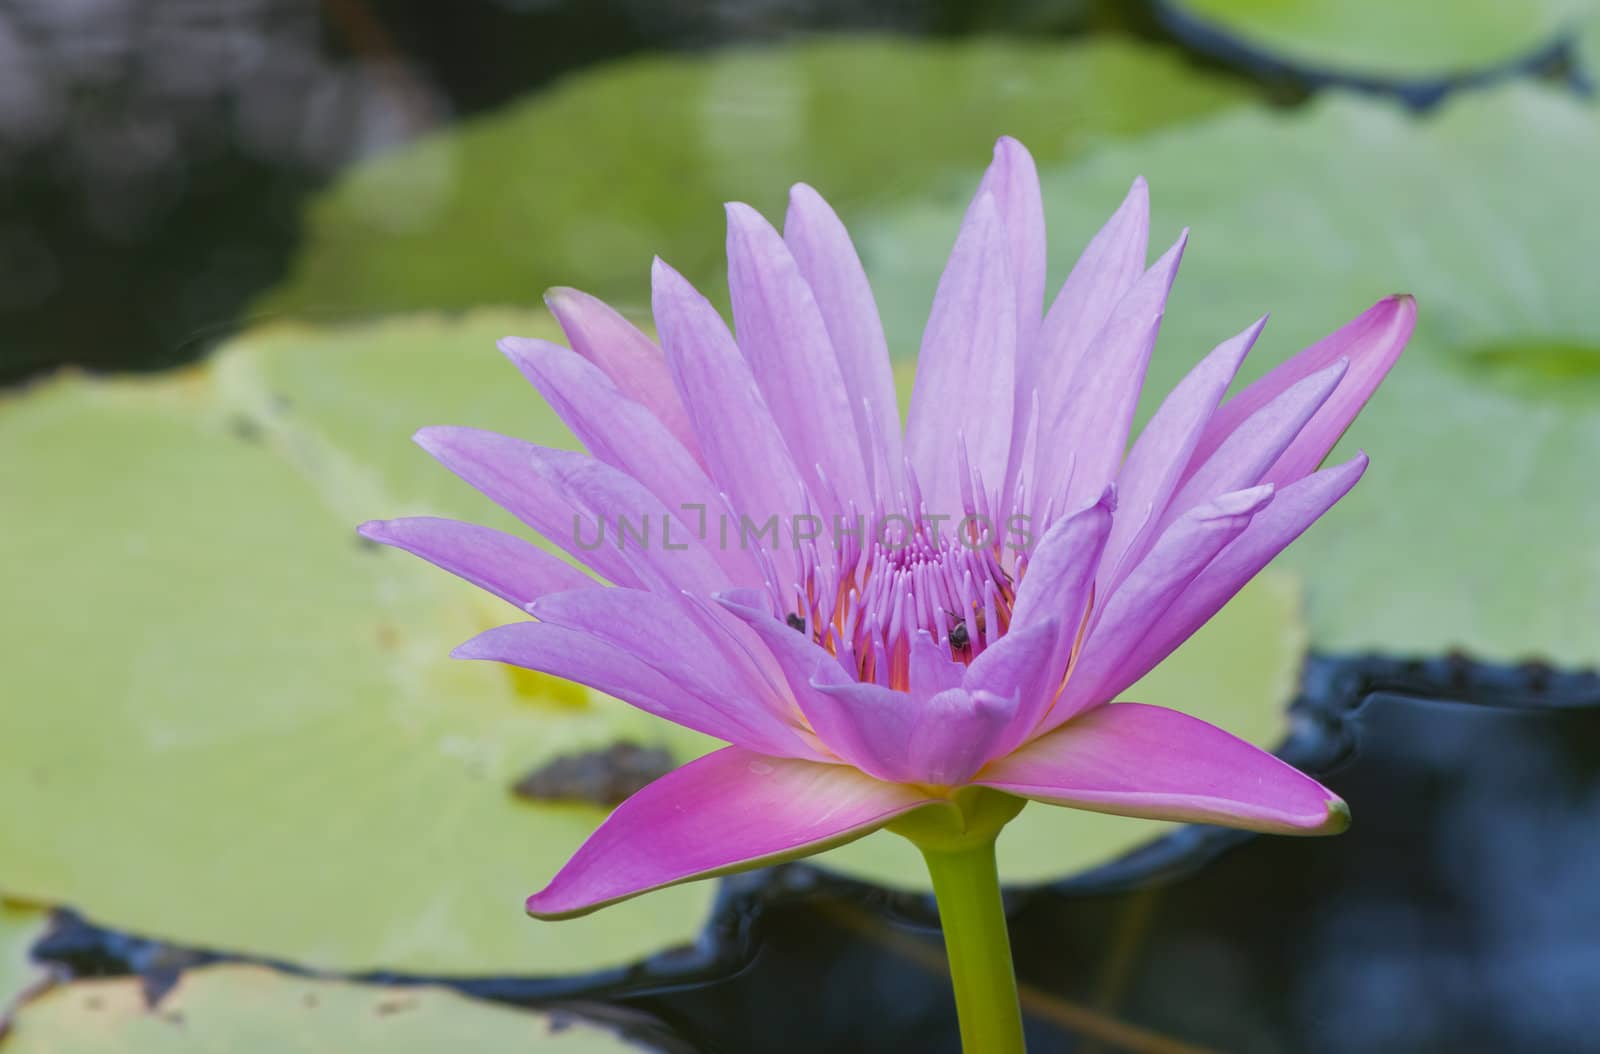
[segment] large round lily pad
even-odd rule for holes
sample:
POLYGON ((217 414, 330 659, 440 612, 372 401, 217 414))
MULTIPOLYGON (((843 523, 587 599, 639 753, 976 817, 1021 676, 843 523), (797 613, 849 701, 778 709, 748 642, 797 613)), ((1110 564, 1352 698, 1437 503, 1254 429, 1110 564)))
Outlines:
POLYGON ((188 972, 152 1007, 139 978, 72 982, 45 994, 22 1007, 11 1037, 0 1046, 8 1054, 292 1054, 437 1054, 464 1049, 489 1054, 641 1054, 645 1048, 626 1043, 608 1032, 576 1020, 479 1003, 443 989, 398 989, 294 977, 255 967, 219 966, 188 972))
POLYGON ((1165 7, 1183 21, 1219 33, 1288 63, 1326 72, 1368 77, 1410 79, 1458 76, 1492 69, 1523 58, 1548 45, 1596 6, 1591 0, 1281 0, 1164 0, 1165 7))
POLYGON ((1042 46, 990 40, 964 43, 855 38, 693 57, 646 57, 595 69, 504 110, 387 154, 354 170, 315 202, 308 212, 305 246, 287 283, 258 306, 263 314, 318 318, 432 307, 529 303, 550 285, 576 286, 626 305, 646 304, 648 263, 658 252, 691 278, 709 279, 723 273, 722 202, 743 199, 777 217, 791 182, 809 180, 843 209, 945 186, 951 175, 985 157, 999 133, 1018 135, 1045 160, 1074 156, 1091 143, 1194 118, 1240 99, 1245 91, 1229 78, 1195 71, 1168 53, 1121 41, 1042 46))
MULTIPOLYGON (((1139 172, 1152 184, 1155 240, 1164 245, 1183 224, 1195 228, 1150 372, 1145 411, 1203 352, 1265 310, 1275 314, 1245 371, 1252 378, 1388 293, 1409 289, 1419 301, 1420 322, 1411 346, 1334 457, 1367 448, 1374 463, 1357 490, 1278 561, 1305 577, 1312 647, 1324 650, 1430 654, 1457 647, 1489 658, 1600 662, 1600 489, 1587 485, 1600 452, 1600 299, 1595 296, 1593 249, 1600 241, 1600 215, 1593 207, 1593 173, 1600 170, 1600 112, 1552 90, 1521 86, 1462 96, 1434 118, 1416 120, 1380 103, 1341 97, 1290 113, 1250 109, 1104 151, 1091 160, 1046 174, 1044 195, 1051 224, 1053 271, 1059 274, 1139 172)), ((862 238, 881 298, 930 281, 956 219, 949 210, 906 209, 862 238)), ((915 331, 920 303, 890 303, 887 313, 901 340, 915 331)))
POLYGON ((605 813, 601 806, 520 802, 508 790, 526 772, 558 755, 599 749, 619 739, 676 744, 682 757, 699 745, 672 727, 564 684, 446 658, 454 643, 517 614, 511 608, 404 555, 359 544, 353 526, 364 517, 434 510, 491 519, 489 507, 407 442, 417 424, 460 421, 550 438, 560 433, 548 411, 492 347, 506 331, 547 332, 543 315, 388 325, 329 335, 292 330, 239 342, 206 369, 155 381, 59 380, 0 403, 0 503, 9 513, 1 544, 0 634, 14 642, 0 676, 7 718, 0 752, 0 891, 42 902, 71 904, 99 922, 184 943, 252 952, 331 969, 390 967, 424 972, 555 974, 616 965, 693 937, 708 908, 710 887, 685 886, 572 923, 542 924, 524 918, 522 899, 547 879, 605 813))

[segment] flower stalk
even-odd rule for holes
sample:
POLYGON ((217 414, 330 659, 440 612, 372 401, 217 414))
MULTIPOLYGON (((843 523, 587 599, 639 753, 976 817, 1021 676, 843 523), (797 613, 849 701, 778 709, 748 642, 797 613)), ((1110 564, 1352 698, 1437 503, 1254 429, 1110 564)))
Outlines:
POLYGON ((994 834, 982 842, 958 850, 922 849, 933 883, 957 1007, 963 1051, 967 1054, 1025 1054, 1022 1020, 997 869, 994 834))

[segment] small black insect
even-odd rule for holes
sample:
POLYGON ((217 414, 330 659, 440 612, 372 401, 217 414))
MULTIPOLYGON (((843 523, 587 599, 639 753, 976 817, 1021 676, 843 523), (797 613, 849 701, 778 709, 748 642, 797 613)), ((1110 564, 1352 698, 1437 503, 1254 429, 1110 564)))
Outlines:
POLYGON ((791 613, 786 616, 786 620, 787 625, 797 631, 804 633, 806 630, 806 620, 800 615, 795 613, 791 613))
POLYGON ((964 649, 970 646, 970 639, 965 620, 961 619, 956 621, 949 629, 948 640, 953 649, 964 649))

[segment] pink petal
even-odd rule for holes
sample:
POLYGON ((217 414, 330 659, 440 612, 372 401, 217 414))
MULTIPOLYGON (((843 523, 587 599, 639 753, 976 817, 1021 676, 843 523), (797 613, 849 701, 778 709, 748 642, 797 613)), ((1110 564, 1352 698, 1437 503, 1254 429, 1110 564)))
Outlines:
POLYGON ((1064 508, 1073 508, 1092 500, 1113 480, 1127 450, 1128 435, 1169 292, 1187 241, 1187 232, 1155 263, 1118 304, 1094 341, 1092 354, 1082 360, 1060 405, 1041 404, 1040 450, 1072 450, 1075 457, 1072 476, 1066 488, 1064 508))
MULTIPOLYGON (((697 535, 705 525, 707 537, 713 533, 708 526, 727 512, 719 491, 692 455, 647 409, 626 397, 599 369, 569 350, 538 339, 506 338, 498 346, 542 395, 594 457, 641 482, 697 535)), ((739 546, 711 545, 708 550, 734 581, 753 585, 761 582, 759 567, 748 551, 739 546)))
POLYGON ((620 586, 635 586, 648 582, 665 588, 709 591, 728 588, 729 580, 689 528, 638 481, 584 454, 547 448, 490 432, 466 428, 433 427, 420 430, 415 439, 442 464, 551 541, 620 586), (623 523, 639 534, 622 535, 623 523))
MULTIPOLYGON (((1149 218, 1148 189, 1143 179, 1136 179, 1121 205, 1085 248, 1047 312, 1032 350, 1023 357, 1024 368, 1018 374, 1018 394, 1035 391, 1038 410, 1032 414, 1050 438, 1050 428, 1069 399, 1079 366, 1114 309, 1145 272, 1149 218)), ((1024 460, 1020 468, 1048 493, 1040 501, 1053 497, 1063 479, 1042 478, 1032 462, 1024 460)), ((1060 447, 1043 446, 1053 459, 1060 447)))
POLYGON ((757 721, 746 714, 730 713, 726 701, 696 696, 689 686, 652 667, 628 648, 569 627, 527 620, 491 629, 458 646, 452 653, 454 658, 499 662, 580 683, 668 721, 767 754, 812 758, 818 755, 794 729, 774 729, 758 708, 750 708, 757 721))
POLYGON ((1103 684, 1115 678, 1151 626, 1224 547, 1238 537, 1274 495, 1271 484, 1225 495, 1180 517, 1162 536, 1110 597, 1104 600, 1091 625, 1065 690, 1040 725, 1042 730, 1053 729, 1089 707, 1109 700, 1103 684))
POLYGON ((1347 360, 1340 360, 1290 386, 1239 425, 1204 463, 1192 469, 1165 510, 1159 514, 1153 535, 1157 536, 1183 513, 1219 495, 1257 485, 1323 405, 1346 374, 1347 360))
POLYGON ((992 486, 1005 480, 1012 433, 1016 327, 1015 296, 1009 271, 1007 238, 993 196, 983 191, 969 208, 936 293, 920 352, 907 426, 906 449, 930 512, 958 516, 963 510, 959 452, 963 444, 971 467, 992 486))
POLYGON ((1206 823, 1267 832, 1293 834, 1337 834, 1348 825, 1348 808, 1332 792, 1272 755, 1216 727, 1173 710, 1136 703, 1120 703, 1093 709, 1011 755, 989 765, 974 782, 1032 799, 1081 809, 1143 818, 1206 823))
POLYGON ((1402 295, 1385 298, 1346 325, 1286 361, 1228 401, 1215 413, 1196 449, 1193 464, 1203 463, 1242 422, 1293 384, 1343 358, 1351 364, 1341 384, 1263 479, 1268 482, 1285 483, 1298 479, 1315 470, 1359 412, 1398 357, 1415 327, 1416 307, 1413 297, 1402 295))
MULTIPOLYGON (((739 515, 749 517, 757 528, 775 515, 781 524, 810 508, 791 454, 747 364, 717 310, 680 275, 658 258, 652 271, 654 313, 677 389, 688 408, 701 454, 714 480, 728 492, 739 515)), ((783 586, 799 579, 792 545, 767 546, 783 586)))
POLYGON ((359 533, 372 541, 407 551, 521 608, 545 593, 600 587, 600 583, 580 570, 521 538, 478 525, 434 517, 416 517, 382 521, 368 521, 358 528, 359 533))
POLYGON ((964 784, 997 752, 996 746, 1017 710, 1017 700, 986 693, 972 693, 959 688, 952 688, 938 693, 925 702, 906 747, 906 768, 915 783, 931 786, 952 786, 964 784))
POLYGON ((677 598, 636 590, 608 588, 545 595, 527 608, 540 622, 569 628, 628 652, 724 715, 769 742, 786 742, 799 717, 790 693, 767 679, 767 672, 725 632, 702 625, 703 612, 677 598))
MULTIPOLYGON (((870 507, 867 474, 843 376, 819 307, 781 236, 753 209, 739 202, 727 205, 729 282, 738 347, 743 353, 795 461, 812 482, 811 493, 819 497, 832 493, 862 509, 870 507)), ((828 508, 830 514, 844 509, 828 508)))
POLYGON ((1368 458, 1361 454, 1349 462, 1313 473, 1275 492, 1272 503, 1255 515, 1248 526, 1208 565, 1150 627, 1102 690, 1103 697, 1112 698, 1134 683, 1192 635, 1266 565, 1353 487, 1365 470, 1368 458))
POLYGON ((613 309, 600 300, 574 289, 557 287, 546 292, 545 301, 565 333, 572 349, 603 371, 627 397, 645 407, 691 454, 697 453, 689 418, 673 384, 664 353, 656 344, 613 309))
POLYGON ((1105 549, 1101 579, 1103 589, 1121 578, 1116 572, 1128 551, 1144 551, 1139 542, 1154 534, 1155 518, 1160 516, 1177 486, 1203 430, 1265 324, 1265 316, 1242 333, 1218 345, 1172 390, 1141 432, 1117 477, 1119 506, 1105 549))
POLYGON ((817 852, 858 838, 932 799, 913 788, 877 782, 848 767, 766 757, 738 748, 728 748, 705 756, 655 781, 624 802, 588 839, 546 888, 528 899, 527 910, 538 918, 568 918, 642 893, 676 883, 776 863, 817 852))
POLYGON ((889 499, 898 493, 903 456, 899 412, 889 354, 879 313, 864 271, 843 223, 815 190, 802 183, 792 187, 783 236, 822 314, 846 390, 864 460, 879 493, 889 499))
POLYGON ((1032 157, 1021 143, 1008 136, 1001 136, 995 144, 992 162, 980 184, 979 195, 986 191, 992 195, 996 203, 1008 247, 1009 270, 1016 298, 1016 343, 1019 361, 1028 355, 1036 338, 1042 319, 1046 264, 1046 235, 1043 205, 1036 168, 1032 157))

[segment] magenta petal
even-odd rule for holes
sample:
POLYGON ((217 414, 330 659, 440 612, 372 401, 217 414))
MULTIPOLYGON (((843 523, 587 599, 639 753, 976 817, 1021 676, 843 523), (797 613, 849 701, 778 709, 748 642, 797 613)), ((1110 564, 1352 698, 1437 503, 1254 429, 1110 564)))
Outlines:
POLYGON ((1115 680, 1150 627, 1226 545, 1238 537, 1273 496, 1272 485, 1265 485, 1225 495, 1180 517, 1157 541, 1149 553, 1130 572, 1095 615, 1065 690, 1042 722, 1043 730, 1053 729, 1090 706, 1109 700, 1104 683, 1115 680))
POLYGON ((602 584, 571 565, 523 539, 486 527, 436 517, 416 517, 363 523, 358 530, 362 537, 406 551, 499 597, 520 608, 547 593, 598 587, 602 584))
POLYGON ((584 454, 543 447, 490 432, 465 428, 436 427, 419 430, 415 440, 444 465, 554 543, 623 587, 647 584, 669 589, 714 590, 727 588, 730 580, 689 527, 634 478, 584 454))
MULTIPOLYGON (((504 338, 498 346, 536 388, 594 457, 642 483, 698 535, 702 524, 713 522, 726 511, 719 489, 710 480, 692 454, 643 406, 625 397, 599 369, 569 350, 538 339, 504 338)), ((708 550, 734 581, 752 585, 761 582, 759 567, 749 552, 738 546, 712 545, 708 550)))
MULTIPOLYGON (((776 516, 781 523, 809 508, 795 462, 744 358, 716 309, 683 277, 658 258, 652 272, 654 313, 677 388, 688 409, 702 456, 713 478, 727 490, 738 513, 759 525, 776 516)), ((769 546, 783 584, 798 579, 792 545, 769 546)))
POLYGON ((803 277, 809 286, 822 315, 839 367, 865 462, 877 492, 889 498, 898 493, 903 458, 900 418, 890 359, 881 321, 867 277, 843 223, 817 192, 803 183, 792 187, 783 236, 803 277))
POLYGON ((1073 640, 1061 621, 1051 618, 1033 621, 1024 628, 1014 627, 980 654, 967 669, 962 686, 974 694, 1017 700, 1006 728, 994 738, 989 756, 1008 753, 1026 740, 1059 691, 1073 640))
POLYGON ((1168 395, 1138 436, 1119 473, 1117 481, 1119 507, 1105 549, 1101 589, 1121 577, 1115 574, 1128 551, 1143 552, 1141 542, 1154 535, 1155 519, 1161 516, 1177 486, 1206 425, 1266 323, 1265 316, 1243 332, 1215 347, 1168 395))
POLYGON ((673 384, 664 353, 654 342, 604 302, 572 288, 553 288, 546 293, 545 302, 561 326, 573 350, 602 370, 627 397, 647 408, 691 454, 697 453, 689 418, 673 384))
POLYGON ((854 502, 857 508, 870 507, 866 470, 842 373, 819 307, 783 239, 759 213, 741 202, 727 205, 729 282, 737 341, 797 465, 814 481, 811 490, 816 497, 836 493, 843 503, 854 502))
POLYGON ((975 782, 1010 793, 1058 805, 1134 817, 1204 823, 1284 834, 1337 834, 1348 825, 1349 811, 1336 795, 1280 759, 1216 727, 1173 710, 1136 703, 1120 703, 1095 708, 1011 755, 990 764, 975 782))
POLYGON ((547 887, 527 900, 527 911, 540 918, 568 918, 642 893, 676 883, 781 862, 851 841, 932 800, 917 789, 879 782, 843 766, 766 757, 738 748, 727 748, 698 759, 653 782, 620 805, 583 844, 547 887))
POLYGON ((1181 593, 1165 612, 1151 624, 1135 648, 1127 655, 1115 676, 1103 684, 1103 696, 1113 698, 1140 678, 1193 634, 1266 565, 1353 487, 1366 469, 1367 457, 1360 455, 1350 461, 1312 474, 1275 492, 1272 503, 1254 516, 1250 523, 1181 593))
POLYGON ((678 600, 645 591, 611 588, 545 595, 527 609, 542 622, 574 630, 626 651, 667 677, 764 743, 787 743, 798 716, 790 694, 767 680, 765 672, 723 632, 708 632, 695 622, 694 613, 678 600))
POLYGON ((793 729, 774 736, 750 731, 748 722, 728 717, 717 701, 702 698, 621 646, 565 626, 529 621, 496 627, 458 646, 452 653, 454 658, 504 663, 583 684, 661 718, 714 737, 766 753, 800 757, 817 757, 815 753, 793 729))
POLYGON ((1158 517, 1157 534, 1181 514, 1219 495, 1257 485, 1328 399, 1347 372, 1348 360, 1340 360, 1298 381, 1242 422, 1204 463, 1192 469, 1163 514, 1158 517))
POLYGON ((969 465, 992 487, 1005 479, 1012 436, 1016 323, 1016 304, 1009 268, 1006 235, 993 197, 984 191, 976 198, 964 221, 937 290, 921 346, 906 432, 906 450, 930 512, 958 517, 963 510, 960 469, 963 444, 969 465))
POLYGON ((922 705, 920 717, 907 744, 907 767, 915 782, 931 786, 948 786, 964 784, 997 752, 996 746, 1016 711, 1016 700, 987 693, 971 693, 958 687, 936 693, 922 705))
POLYGON ((1341 359, 1349 359, 1349 370, 1336 390, 1263 479, 1268 482, 1283 483, 1301 478, 1317 468, 1387 374, 1408 341, 1416 321, 1416 306, 1413 297, 1402 295, 1384 298, 1348 324, 1287 360, 1223 405, 1211 420, 1195 452, 1195 464, 1208 457, 1243 421, 1293 384, 1341 359))
POLYGON ((994 197, 1008 245, 1009 269, 1016 298, 1016 338, 1019 360, 1027 355, 1035 341, 1042 319, 1046 264, 1046 233, 1042 199, 1035 163, 1026 148, 1014 138, 1002 135, 995 144, 992 162, 980 184, 978 195, 987 191, 994 197))

